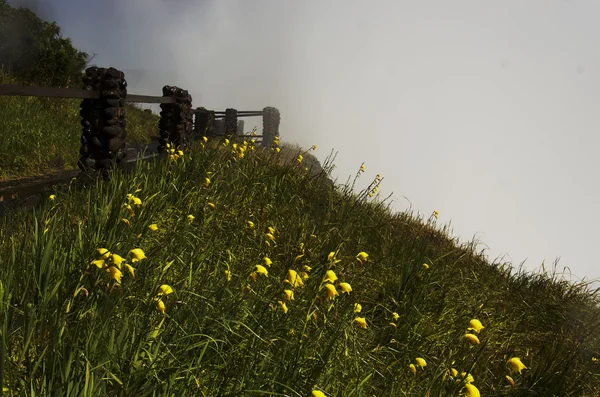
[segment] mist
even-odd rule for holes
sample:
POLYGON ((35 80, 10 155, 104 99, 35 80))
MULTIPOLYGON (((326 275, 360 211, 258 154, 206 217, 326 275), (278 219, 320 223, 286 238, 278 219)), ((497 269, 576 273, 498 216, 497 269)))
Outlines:
POLYGON ((452 222, 453 234, 464 242, 476 238, 492 260, 500 257, 534 271, 545 261, 547 270, 559 256, 558 269, 569 268, 575 280, 600 278, 600 268, 592 250, 600 235, 597 226, 600 216, 595 205, 600 197, 596 177, 600 162, 597 155, 599 118, 594 116, 600 101, 600 54, 597 50, 599 3, 588 1, 420 1, 275 1, 58 0, 45 2, 10 2, 37 6, 45 19, 55 20, 77 48, 95 55, 91 63, 105 67, 113 66, 125 72, 131 94, 161 95, 162 85, 176 85, 190 91, 196 106, 218 109, 258 110, 271 105, 281 110, 281 141, 297 143, 306 148, 318 144, 316 155, 322 162, 332 149, 337 152, 335 176, 342 183, 364 163, 367 171, 356 188, 364 188, 378 173, 384 177, 379 195, 393 194, 393 208, 398 211, 410 209, 427 217, 434 209, 440 212, 439 224, 452 222))

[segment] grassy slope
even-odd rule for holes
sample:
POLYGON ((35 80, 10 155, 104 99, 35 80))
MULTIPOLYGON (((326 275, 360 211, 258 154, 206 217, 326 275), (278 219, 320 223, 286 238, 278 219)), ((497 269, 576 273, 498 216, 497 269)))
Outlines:
MULTIPOLYGON (((5 179, 40 175, 45 173, 68 169, 75 169, 79 153, 81 131, 79 111, 80 100, 28 97, 0 97, 0 180, 5 179)), ((133 106, 128 106, 126 115, 129 144, 148 143, 150 135, 158 135, 158 117, 133 106)), ((0 84, 17 84, 19 83, 0 70, 0 84)))
POLYGON ((317 177, 294 164, 295 155, 249 151, 240 160, 221 144, 217 149, 196 147, 177 162, 143 166, 131 176, 117 176, 110 184, 100 183, 85 190, 60 190, 32 213, 17 213, 0 226, 0 282, 1 339, 5 350, 3 385, 16 396, 30 390, 42 396, 57 388, 66 395, 204 396, 273 395, 308 396, 316 388, 331 396, 459 396, 464 384, 446 375, 449 368, 472 373, 477 388, 486 396, 597 396, 600 392, 600 364, 591 359, 600 355, 598 294, 544 275, 514 273, 505 266, 489 264, 467 246, 459 246, 435 220, 425 221, 409 213, 391 214, 384 204, 368 198, 368 191, 352 195, 350 186, 332 190, 325 177, 317 177), (135 279, 125 271, 118 289, 109 274, 90 264, 102 246, 126 258, 132 248, 142 248, 148 258, 134 263, 135 279), (288 269, 302 270, 311 267, 304 286, 296 289, 286 314, 281 307, 288 269), (478 334, 481 344, 472 346, 463 336, 472 317, 481 320, 485 328, 478 334), (322 283, 326 270, 333 270, 340 279, 334 283, 340 295, 329 301, 322 283), (519 356, 528 369, 513 375, 514 389, 507 381, 507 359, 519 356), (163 298, 167 314, 157 311, 156 292, 161 284, 171 285, 175 292, 163 298), (123 207, 129 192, 143 200, 133 218, 123 207), (272 261, 267 276, 252 274, 267 255, 272 261), (407 367, 419 356, 429 364, 413 375, 407 367), (359 251, 366 251, 370 258, 362 265, 354 259, 359 251), (351 283, 352 293, 340 293, 340 281, 351 283), (268 227, 275 227, 275 242, 267 243, 268 227), (353 319, 363 316, 369 326, 363 330, 353 319), (337 251, 338 264, 327 260, 331 251, 337 251), (363 305, 360 314, 353 313, 355 302, 363 305), (289 158, 290 165, 280 165, 281 158, 289 158), (203 186, 204 177, 210 177, 211 185, 203 186), (196 217, 191 223, 185 219, 190 213, 196 217), (147 229, 157 223, 158 231, 147 229))

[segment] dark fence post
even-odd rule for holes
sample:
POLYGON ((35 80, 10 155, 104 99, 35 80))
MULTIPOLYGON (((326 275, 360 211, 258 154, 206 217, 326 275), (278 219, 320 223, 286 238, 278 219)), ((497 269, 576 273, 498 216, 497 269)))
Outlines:
MULTIPOLYGON (((195 112, 195 122, 194 127, 196 135, 201 136, 207 136, 209 132, 210 127, 209 123, 211 122, 211 113, 207 109, 203 107, 198 107, 195 112)), ((214 122, 214 115, 213 120, 214 122)))
POLYGON ((280 114, 277 108, 271 107, 265 107, 263 110, 263 146, 268 147, 272 145, 275 141, 275 137, 279 135, 280 114))
POLYGON ((100 91, 101 98, 97 100, 91 99, 84 99, 80 106, 81 123, 82 127, 81 146, 80 153, 81 157, 78 163, 79 168, 83 171, 93 168, 101 172, 105 180, 109 179, 108 172, 115 161, 118 165, 126 156, 125 146, 126 131, 125 111, 124 107, 127 93, 127 86, 123 72, 111 67, 107 69, 91 67, 86 69, 83 79, 83 89, 100 91))
POLYGON ((179 148, 187 146, 191 138, 193 122, 192 98, 188 91, 174 86, 163 86, 163 97, 174 97, 177 103, 167 103, 159 105, 161 108, 159 124, 160 136, 158 150, 164 152, 167 143, 171 143, 175 148, 179 148))
POLYGON ((233 140, 236 140, 237 132, 237 122, 238 118, 236 109, 228 108, 225 112, 224 127, 226 136, 233 140))

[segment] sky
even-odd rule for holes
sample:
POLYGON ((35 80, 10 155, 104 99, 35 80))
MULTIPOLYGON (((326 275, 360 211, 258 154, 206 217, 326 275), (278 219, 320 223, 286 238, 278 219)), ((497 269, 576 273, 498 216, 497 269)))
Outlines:
POLYGON ((255 110, 274 105, 281 111, 280 140, 305 146, 319 145, 315 154, 322 162, 333 149, 337 154, 333 175, 342 183, 365 162, 366 171, 357 186, 364 189, 377 173, 385 177, 380 190, 383 197, 393 193, 393 210, 418 212, 427 218, 433 210, 439 211, 439 223, 451 223, 452 236, 466 242, 476 239, 489 258, 523 266, 530 271, 538 271, 543 261, 549 270, 558 258, 557 271, 566 271, 573 281, 600 279, 600 260, 592 253, 600 239, 598 203, 600 188, 597 182, 600 112, 600 53, 598 49, 600 2, 592 0, 458 0, 450 1, 262 0, 12 0, 13 5, 29 5, 45 19, 56 21, 77 48, 94 55, 93 64, 124 70, 130 93, 160 95, 163 84, 175 85, 190 90, 194 105, 215 109, 255 110))

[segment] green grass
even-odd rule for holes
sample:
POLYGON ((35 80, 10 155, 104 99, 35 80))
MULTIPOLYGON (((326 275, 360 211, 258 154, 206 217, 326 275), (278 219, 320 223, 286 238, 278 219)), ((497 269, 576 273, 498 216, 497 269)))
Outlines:
MULTIPOLYGON (((64 170, 76 169, 79 154, 81 131, 79 111, 81 100, 32 97, 12 97, 0 96, 0 180, 39 175, 64 170)), ((127 105, 127 140, 129 144, 149 143, 150 136, 158 134, 158 116, 146 113, 141 109, 127 105)), ((0 70, 0 84, 20 84, 15 79, 0 70)))
MULTIPOLYGON (((369 197, 370 189, 354 194, 353 185, 332 187, 325 173, 310 172, 296 162, 297 153, 247 150, 241 159, 220 142, 192 148, 179 160, 143 163, 131 174, 116 173, 110 183, 98 182, 84 189, 62 187, 32 211, 14 212, 0 224, 0 336, 1 378, 6 395, 117 396, 309 396, 316 389, 328 396, 460 396, 465 382, 447 374, 451 368, 471 374, 482 396, 600 396, 600 352, 598 292, 585 285, 568 283, 551 274, 531 274, 487 262, 471 244, 459 244, 435 218, 424 219, 414 213, 392 213, 384 201, 369 197), (90 263, 98 257, 98 247, 123 256, 136 269, 134 279, 123 264, 120 286, 106 271, 90 263), (310 267, 303 287, 297 287, 285 313, 279 301, 284 301, 288 269, 304 272, 310 267), (470 320, 476 318, 486 327, 477 335, 481 343, 473 346, 464 336, 470 320), (322 279, 328 270, 335 271, 338 296, 328 300, 322 279), (519 357, 528 368, 512 376, 514 387, 507 382, 509 358, 519 357), (161 298, 166 308, 164 315, 157 308, 157 290, 165 283, 175 291, 161 298), (254 273, 267 255, 272 261, 267 276, 254 273), (129 250, 142 248, 147 258, 132 263, 129 250), (141 205, 132 204, 133 217, 125 207, 130 193, 141 199, 141 205), (408 367, 418 356, 428 363, 413 374, 408 367), (355 259, 362 250, 370 255, 362 265, 355 259), (349 282, 353 291, 343 294, 339 282, 349 282), (354 318, 365 317, 367 328, 361 328, 354 318), (265 236, 274 227, 275 242, 265 236), (362 306, 361 313, 353 313, 356 302, 362 306), (327 258, 335 251, 338 262, 327 258)), ((322 167, 331 170, 330 159, 322 167)))

